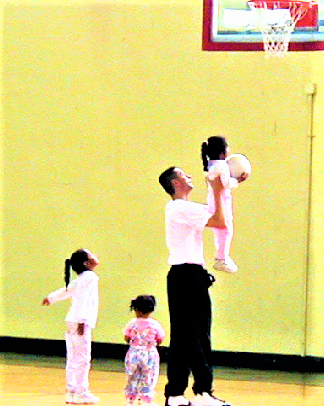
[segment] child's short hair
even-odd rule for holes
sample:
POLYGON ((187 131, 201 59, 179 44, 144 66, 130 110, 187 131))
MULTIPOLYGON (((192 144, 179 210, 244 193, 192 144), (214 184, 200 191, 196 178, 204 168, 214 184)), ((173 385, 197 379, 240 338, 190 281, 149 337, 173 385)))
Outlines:
POLYGON ((140 295, 133 299, 132 299, 130 307, 130 310, 137 310, 143 313, 144 314, 150 313, 154 311, 156 305, 156 301, 154 296, 150 295, 140 295))

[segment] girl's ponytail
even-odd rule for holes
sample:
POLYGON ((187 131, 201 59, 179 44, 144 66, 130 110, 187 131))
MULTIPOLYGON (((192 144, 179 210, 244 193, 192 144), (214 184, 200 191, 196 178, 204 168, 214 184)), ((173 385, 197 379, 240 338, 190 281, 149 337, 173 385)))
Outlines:
POLYGON ((70 268, 71 266, 70 259, 66 259, 65 262, 65 268, 64 279, 66 287, 67 288, 69 284, 70 280, 70 268))
POLYGON ((201 146, 201 156, 203 163, 203 169, 206 173, 208 170, 208 145, 207 141, 204 141, 201 146))

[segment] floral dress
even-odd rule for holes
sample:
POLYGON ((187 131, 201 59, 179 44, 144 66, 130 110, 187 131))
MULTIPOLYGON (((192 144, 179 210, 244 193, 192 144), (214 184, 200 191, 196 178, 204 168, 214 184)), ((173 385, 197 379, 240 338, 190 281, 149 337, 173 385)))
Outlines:
POLYGON ((127 377, 127 382, 125 390, 126 398, 135 399, 137 396, 144 401, 150 402, 154 397, 154 390, 158 380, 160 359, 156 346, 164 339, 165 335, 164 329, 158 321, 151 318, 133 318, 126 326, 124 330, 124 335, 129 338, 129 342, 130 346, 125 357, 125 366, 127 377))

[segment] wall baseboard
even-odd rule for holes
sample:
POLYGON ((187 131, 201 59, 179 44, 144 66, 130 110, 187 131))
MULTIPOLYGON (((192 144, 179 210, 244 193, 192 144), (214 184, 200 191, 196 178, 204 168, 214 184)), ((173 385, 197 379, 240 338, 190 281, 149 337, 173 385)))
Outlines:
MULTIPOLYGON (((305 356, 277 354, 213 351, 212 356, 212 362, 215 367, 246 368, 250 369, 271 370, 305 372, 315 372, 320 373, 324 372, 324 358, 305 356)), ((0 336, 0 346, 1 352, 12 352, 22 354, 27 354, 65 357, 66 353, 65 340, 32 339, 28 338, 0 336)), ((98 358, 123 360, 125 356, 128 346, 124 344, 105 343, 93 342, 92 347, 92 358, 98 358)), ((167 361, 167 352, 168 348, 161 346, 159 350, 161 362, 167 361)))

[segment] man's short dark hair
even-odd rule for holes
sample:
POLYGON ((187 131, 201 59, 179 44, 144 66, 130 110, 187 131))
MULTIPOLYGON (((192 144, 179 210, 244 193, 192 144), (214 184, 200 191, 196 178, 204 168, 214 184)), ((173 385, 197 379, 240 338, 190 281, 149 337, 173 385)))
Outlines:
POLYGON ((172 180, 177 178, 178 175, 177 174, 175 171, 176 166, 172 166, 163 172, 159 177, 159 182, 166 192, 171 196, 176 192, 172 183, 172 180))

